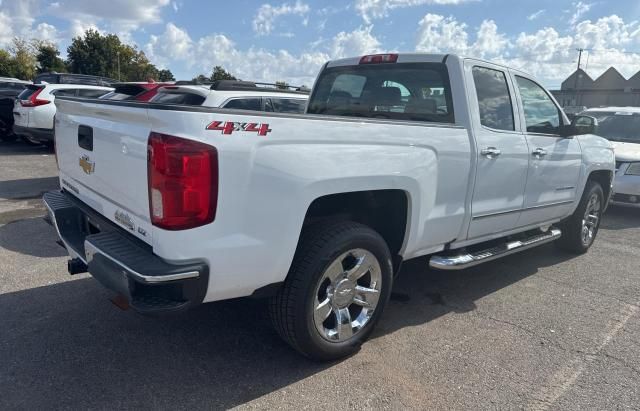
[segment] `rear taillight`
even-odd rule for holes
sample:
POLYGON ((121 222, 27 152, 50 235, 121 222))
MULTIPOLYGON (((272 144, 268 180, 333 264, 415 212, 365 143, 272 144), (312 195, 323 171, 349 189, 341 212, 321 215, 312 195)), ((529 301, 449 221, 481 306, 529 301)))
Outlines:
POLYGON ((43 91, 43 88, 40 88, 34 92, 29 98, 28 100, 20 100, 20 102, 21 106, 26 107, 34 107, 49 104, 50 102, 49 100, 41 99, 37 98, 39 94, 43 91))
POLYGON ((173 136, 152 132, 149 137, 148 144, 148 176, 149 204, 151 220, 153 225, 166 230, 181 230, 193 228, 210 223, 215 219, 218 195, 218 155, 215 147, 202 143, 173 136))
POLYGON ((373 55, 369 55, 363 56, 360 60, 359 64, 366 64, 389 63, 396 63, 398 58, 398 54, 377 54, 373 55))

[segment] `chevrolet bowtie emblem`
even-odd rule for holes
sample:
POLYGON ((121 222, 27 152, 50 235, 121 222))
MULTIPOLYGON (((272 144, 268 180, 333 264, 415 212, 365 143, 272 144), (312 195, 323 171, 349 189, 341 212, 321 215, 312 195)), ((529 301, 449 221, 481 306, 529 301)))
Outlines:
POLYGON ((92 174, 95 170, 95 163, 91 161, 89 157, 85 155, 83 155, 79 160, 79 164, 83 171, 87 174, 92 174))

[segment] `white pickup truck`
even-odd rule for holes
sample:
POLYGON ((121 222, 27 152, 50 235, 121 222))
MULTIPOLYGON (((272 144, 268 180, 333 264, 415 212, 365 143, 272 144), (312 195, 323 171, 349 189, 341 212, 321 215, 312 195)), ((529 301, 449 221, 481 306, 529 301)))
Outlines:
POLYGON ((304 114, 263 113, 214 108, 70 98, 57 98, 56 145, 62 191, 47 193, 44 198, 52 221, 71 257, 69 273, 89 272, 105 286, 123 296, 134 310, 145 313, 179 310, 205 302, 248 296, 270 297, 270 312, 279 334, 299 352, 316 359, 334 359, 353 353, 372 331, 388 301, 394 277, 402 261, 427 255, 432 268, 455 271, 554 240, 564 248, 582 254, 592 245, 609 199, 615 164, 610 142, 591 134, 597 122, 591 117, 579 116, 570 124, 551 95, 527 74, 503 66, 452 55, 386 54, 336 60, 323 65, 304 114))

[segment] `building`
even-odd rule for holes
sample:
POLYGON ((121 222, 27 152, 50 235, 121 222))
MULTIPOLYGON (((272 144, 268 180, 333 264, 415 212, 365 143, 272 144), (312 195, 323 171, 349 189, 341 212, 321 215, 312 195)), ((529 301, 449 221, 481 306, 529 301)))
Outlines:
POLYGON ((604 106, 636 106, 640 107, 640 71, 629 79, 625 79, 615 68, 609 67, 601 76, 594 80, 582 69, 578 69, 562 82, 560 90, 551 91, 554 96, 562 107, 575 106, 597 107, 604 106))

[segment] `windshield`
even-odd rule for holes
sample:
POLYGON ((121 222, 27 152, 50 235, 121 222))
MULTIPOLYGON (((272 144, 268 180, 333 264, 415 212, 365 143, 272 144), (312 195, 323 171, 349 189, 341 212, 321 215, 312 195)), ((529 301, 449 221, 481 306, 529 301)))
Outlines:
POLYGON ((625 142, 640 143, 640 114, 616 112, 588 112, 587 114, 598 119, 598 126, 596 134, 606 138, 611 141, 625 142))
POLYGON ((322 72, 309 103, 308 113, 343 116, 453 123, 454 119, 448 73, 445 65, 440 63, 392 63, 388 64, 374 64, 328 68, 322 72))

